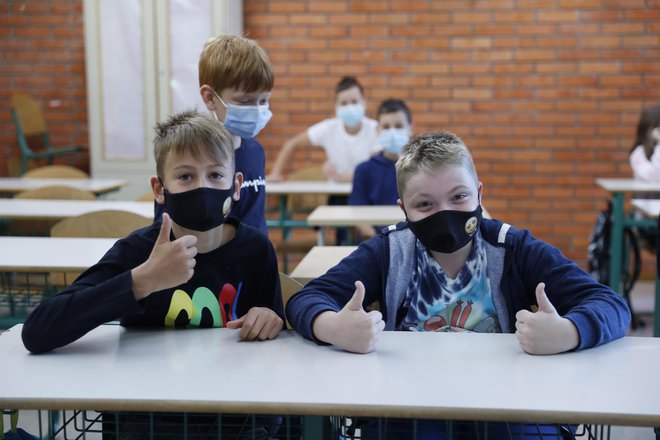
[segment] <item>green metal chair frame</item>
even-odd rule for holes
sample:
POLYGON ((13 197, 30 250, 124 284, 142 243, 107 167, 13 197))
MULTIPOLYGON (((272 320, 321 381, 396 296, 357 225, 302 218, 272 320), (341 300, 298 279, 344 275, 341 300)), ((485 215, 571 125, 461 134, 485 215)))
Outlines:
POLYGON ((52 145, 47 127, 42 112, 40 104, 27 94, 21 93, 17 93, 12 96, 12 116, 17 132, 19 146, 22 154, 21 169, 21 175, 25 173, 30 159, 47 159, 48 164, 52 163, 54 157, 75 154, 87 150, 87 147, 79 145, 60 147, 55 148, 52 145), (45 149, 42 151, 33 151, 28 142, 28 137, 41 136, 45 149))

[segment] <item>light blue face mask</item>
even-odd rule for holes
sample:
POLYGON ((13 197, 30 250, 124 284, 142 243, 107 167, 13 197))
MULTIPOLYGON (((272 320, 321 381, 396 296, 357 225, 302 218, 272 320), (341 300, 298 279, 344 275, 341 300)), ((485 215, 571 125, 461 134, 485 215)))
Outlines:
POLYGON ((393 154, 399 154, 401 150, 409 140, 410 136, 406 129, 395 128, 391 128, 380 131, 379 138, 380 144, 384 151, 393 154))
POLYGON ((365 115, 365 109, 364 105, 360 104, 350 104, 348 105, 340 106, 336 107, 336 114, 337 118, 341 120, 345 125, 351 128, 357 126, 365 115))
MULTIPOLYGON (((231 134, 245 138, 251 138, 256 136, 267 124, 272 117, 272 113, 269 109, 269 104, 254 106, 247 106, 231 104, 226 104, 214 90, 214 94, 227 109, 226 115, 223 123, 225 127, 231 134)), ((213 114, 217 120, 216 111, 212 111, 213 114)))

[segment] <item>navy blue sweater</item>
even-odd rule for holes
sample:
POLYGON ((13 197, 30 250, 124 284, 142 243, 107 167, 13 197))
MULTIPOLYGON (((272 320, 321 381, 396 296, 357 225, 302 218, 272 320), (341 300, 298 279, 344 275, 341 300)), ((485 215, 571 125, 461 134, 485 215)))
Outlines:
MULTIPOLYGON (((515 312, 536 306, 535 288, 541 282, 546 283, 546 293, 560 315, 572 321, 578 330, 580 341, 577 349, 593 347, 624 336, 630 322, 630 311, 624 299, 608 287, 600 284, 575 264, 563 256, 558 249, 533 237, 528 230, 517 230, 496 220, 482 219, 480 232, 488 249, 488 271, 495 302, 500 305, 500 326, 504 332, 515 333, 515 312)), ((355 292, 354 282, 359 279, 366 286, 364 307, 378 300, 387 331, 395 329, 405 314, 402 306, 405 290, 414 268, 414 237, 404 222, 396 226, 396 230, 387 230, 360 245, 358 249, 322 276, 310 282, 287 302, 286 312, 287 318, 292 327, 305 337, 314 340, 312 329, 314 319, 324 311, 340 311, 355 292), (398 248, 395 243, 404 243, 398 248), (394 251, 396 256, 389 260, 394 251)))

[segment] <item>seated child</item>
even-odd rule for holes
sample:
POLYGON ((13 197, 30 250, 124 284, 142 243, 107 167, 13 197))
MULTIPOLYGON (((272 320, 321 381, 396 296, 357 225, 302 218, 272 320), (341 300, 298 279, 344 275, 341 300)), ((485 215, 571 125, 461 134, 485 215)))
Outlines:
POLYGON ((551 245, 534 238, 528 230, 520 230, 496 220, 481 218, 482 187, 468 149, 456 135, 448 132, 436 132, 417 136, 405 146, 396 164, 399 204, 408 219, 363 243, 350 255, 322 276, 310 282, 287 302, 286 315, 293 328, 305 337, 321 344, 332 344, 349 352, 366 353, 375 349, 378 336, 383 330, 414 331, 458 331, 515 333, 522 350, 530 354, 552 354, 592 347, 623 337, 630 322, 630 312, 624 299, 608 287, 600 284, 551 245), (365 311, 363 307, 379 301, 380 311, 365 311))
POLYGON ((660 178, 660 105, 645 109, 642 114, 638 123, 636 138, 630 151, 629 161, 635 178, 641 180, 659 182, 660 178))
MULTIPOLYGON (((352 190, 349 200, 349 205, 395 205, 399 197, 396 184, 395 164, 403 147, 409 140, 412 133, 412 121, 410 111, 404 101, 397 99, 387 99, 380 104, 377 112, 379 141, 382 151, 365 162, 358 165, 354 173, 352 190)), ((365 240, 374 236, 382 226, 375 226, 361 225, 356 228, 360 240, 365 240)))
MULTIPOLYGON (((136 231, 116 242, 101 260, 55 296, 41 303, 27 318, 22 331, 23 344, 32 353, 46 352, 71 343, 106 322, 118 319, 126 326, 181 327, 226 327, 238 330, 239 338, 245 340, 264 340, 276 338, 284 324, 283 308, 276 255, 270 241, 256 228, 243 224, 231 214, 233 204, 239 200, 243 177, 235 168, 231 135, 219 124, 208 116, 190 110, 173 116, 166 122, 157 126, 154 148, 157 175, 150 179, 156 203, 167 206, 161 221, 136 231)), ((144 420, 144 416, 121 416, 122 429, 144 420)), ((171 416, 159 416, 158 420, 169 420, 171 416)))

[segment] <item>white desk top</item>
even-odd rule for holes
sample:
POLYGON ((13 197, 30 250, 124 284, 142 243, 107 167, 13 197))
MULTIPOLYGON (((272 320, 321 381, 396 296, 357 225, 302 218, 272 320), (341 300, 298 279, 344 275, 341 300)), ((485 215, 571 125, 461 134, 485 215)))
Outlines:
POLYGON ((125 180, 121 179, 98 179, 94 178, 86 179, 65 179, 15 178, 5 177, 0 179, 0 193, 12 193, 49 186, 66 186, 89 191, 98 194, 114 191, 119 189, 129 183, 125 180))
POLYGON ((290 275, 302 284, 306 284, 313 279, 326 273, 330 268, 334 266, 351 253, 358 247, 354 246, 314 246, 303 258, 290 275))
POLYGON ((153 218, 154 214, 154 202, 141 201, 84 200, 20 199, 12 199, 0 198, 0 218, 17 219, 60 219, 77 216, 91 212, 103 210, 118 210, 131 212, 149 218, 153 218))
POLYGON ((362 206, 334 205, 336 206, 319 206, 312 211, 306 220, 310 226, 346 226, 369 225, 390 225, 405 220, 405 216, 402 210, 398 206, 394 205, 362 206))
POLYGON ((0 241, 0 271, 42 272, 57 271, 80 271, 85 270, 99 261, 116 241, 116 239, 98 238, 65 238, 43 237, 11 237, 1 236, 0 241))
POLYGON ((591 350, 552 356, 531 356, 522 352, 513 334, 384 332, 374 353, 359 356, 309 342, 289 330, 275 340, 264 342, 238 342, 238 330, 219 329, 159 330, 126 329, 115 325, 103 325, 68 346, 44 355, 29 355, 22 345, 19 325, 0 335, 0 350, 5 378, 0 389, 0 407, 26 409, 72 409, 219 412, 445 418, 479 420, 506 420, 660 426, 660 375, 656 372, 660 361, 660 338, 628 337, 591 350))
POLYGON ((634 199, 630 202, 634 207, 641 211, 643 215, 649 217, 653 218, 657 218, 660 214, 660 200, 656 199, 634 199))
POLYGON ((267 194, 283 195, 294 194, 321 194, 344 195, 350 195, 353 183, 341 183, 325 180, 317 181, 301 181, 267 182, 266 187, 267 194))
POLYGON ((622 178, 597 178, 596 181, 597 185, 610 192, 660 192, 660 182, 648 182, 630 178, 620 179, 622 178))

